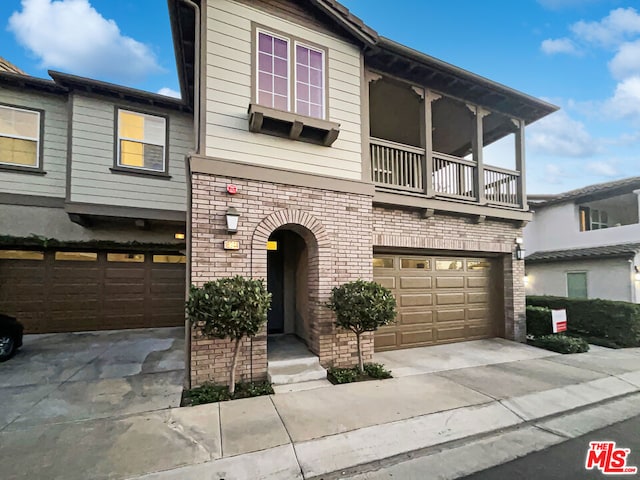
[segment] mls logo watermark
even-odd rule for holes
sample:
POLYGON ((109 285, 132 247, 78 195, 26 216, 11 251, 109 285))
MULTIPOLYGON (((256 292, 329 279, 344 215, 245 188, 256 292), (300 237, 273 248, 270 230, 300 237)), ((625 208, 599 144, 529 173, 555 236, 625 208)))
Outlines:
POLYGON ((634 466, 627 466, 627 458, 630 452, 630 448, 616 448, 616 443, 612 441, 605 441, 599 442, 589 442, 589 449, 586 456, 585 467, 588 470, 599 469, 604 475, 615 475, 626 474, 633 475, 637 473, 638 468, 634 466))

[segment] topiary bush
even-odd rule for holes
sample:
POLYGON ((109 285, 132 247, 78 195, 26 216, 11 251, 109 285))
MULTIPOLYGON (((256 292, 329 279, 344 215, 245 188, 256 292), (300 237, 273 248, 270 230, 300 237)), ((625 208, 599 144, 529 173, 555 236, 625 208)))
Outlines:
POLYGON ((243 338, 255 336, 267 322, 267 313, 270 306, 271 296, 267 291, 263 280, 246 279, 240 276, 229 278, 224 278, 211 282, 207 282, 201 287, 192 286, 186 307, 188 319, 192 322, 193 328, 208 338, 231 339, 235 342, 233 355, 229 375, 229 394, 233 397, 236 385, 235 374, 240 344, 243 338))
POLYGON ((553 333, 551 310, 547 307, 527 306, 526 309, 526 323, 527 333, 536 337, 553 333))
POLYGON ((640 346, 640 305, 626 302, 597 299, 573 299, 561 297, 543 296, 528 296, 526 305, 567 310, 567 327, 569 333, 587 337, 593 337, 617 344, 622 347, 635 347, 640 346))
POLYGON ((359 361, 358 365, 360 372, 363 372, 364 366, 361 348, 361 333, 375 331, 380 327, 394 322, 396 315, 396 301, 391 291, 377 283, 371 281, 357 280, 333 288, 327 307, 336 313, 336 326, 351 331, 356 335, 358 356, 359 361))
POLYGON ((530 342, 532 345, 552 351, 565 354, 578 353, 583 353, 589 351, 589 345, 585 339, 576 337, 571 337, 560 334, 552 334, 550 335, 544 335, 536 338, 530 342))

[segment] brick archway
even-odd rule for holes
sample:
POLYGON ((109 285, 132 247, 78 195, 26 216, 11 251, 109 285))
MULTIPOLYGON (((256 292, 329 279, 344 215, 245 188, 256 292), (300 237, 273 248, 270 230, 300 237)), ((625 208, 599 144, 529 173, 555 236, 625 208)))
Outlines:
POLYGON ((332 344, 333 326, 330 312, 324 306, 332 287, 332 253, 330 236, 320 221, 309 213, 298 210, 288 209, 274 212, 263 219, 255 228, 252 239, 251 258, 251 277, 256 278, 267 278, 267 254, 266 245, 269 238, 276 230, 289 230, 295 232, 305 241, 308 251, 308 281, 309 304, 308 308, 309 322, 309 331, 308 346, 313 353, 319 356, 321 363, 329 363, 333 357, 332 344))

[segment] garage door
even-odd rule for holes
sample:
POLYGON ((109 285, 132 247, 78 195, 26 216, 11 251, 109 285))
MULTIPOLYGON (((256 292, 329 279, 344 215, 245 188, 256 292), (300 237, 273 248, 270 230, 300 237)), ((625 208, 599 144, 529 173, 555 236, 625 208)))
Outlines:
POLYGON ((184 325, 185 257, 180 255, 141 253, 48 251, 44 252, 9 250, 0 250, 0 312, 17 317, 24 325, 27 333, 40 333, 174 326, 184 325))
POLYGON ((464 258, 433 256, 376 255, 374 259, 374 279, 394 293, 398 306, 398 315, 395 324, 380 329, 375 336, 375 348, 379 351, 496 337, 497 297, 493 294, 497 269, 492 260, 484 258, 464 258))

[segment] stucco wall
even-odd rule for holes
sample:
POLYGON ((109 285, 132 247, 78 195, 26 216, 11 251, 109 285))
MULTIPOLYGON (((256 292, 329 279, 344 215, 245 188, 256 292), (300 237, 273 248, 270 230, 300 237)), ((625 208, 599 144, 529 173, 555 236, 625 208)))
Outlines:
POLYGON ((635 300, 632 296, 632 265, 625 259, 604 259, 600 260, 589 260, 526 265, 528 284, 526 288, 527 295, 542 295, 567 296, 567 272, 587 272, 587 290, 589 298, 599 298, 612 300, 629 301, 635 300))
POLYGON ((627 225, 599 230, 580 232, 579 223, 579 207, 571 202, 542 208, 535 211, 534 218, 524 229, 524 238, 527 255, 537 251, 558 250, 572 248, 590 247, 633 242, 638 242, 640 238, 640 224, 627 225))

